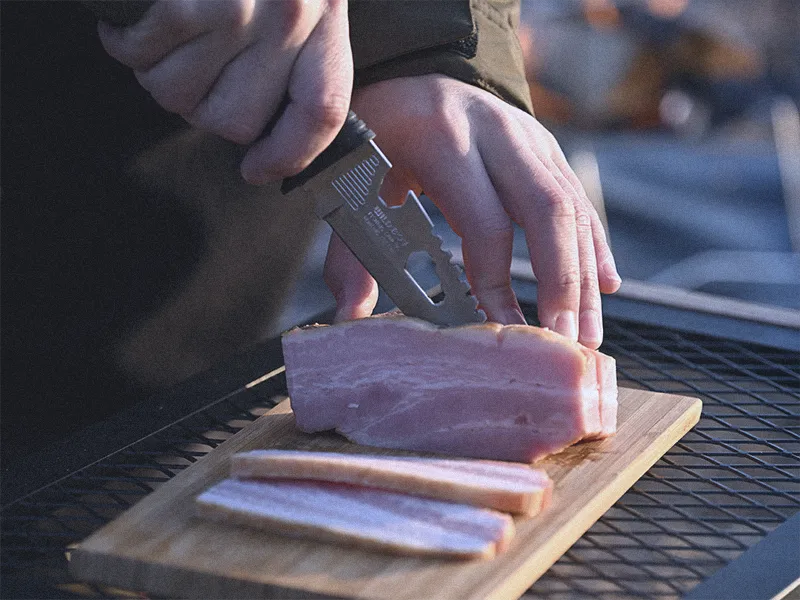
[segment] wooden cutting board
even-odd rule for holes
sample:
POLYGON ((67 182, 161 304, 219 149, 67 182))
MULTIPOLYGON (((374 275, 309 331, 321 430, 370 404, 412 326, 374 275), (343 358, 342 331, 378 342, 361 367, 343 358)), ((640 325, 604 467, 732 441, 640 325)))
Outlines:
POLYGON ((402 453, 356 446, 333 434, 309 435, 296 432, 288 400, 270 411, 81 543, 71 556, 70 569, 75 578, 172 597, 255 597, 302 598, 323 596, 401 600, 435 599, 518 598, 539 577, 676 442, 698 422, 702 405, 699 399, 621 388, 617 435, 607 440, 576 445, 539 463, 555 482, 552 504, 540 517, 517 520, 517 534, 509 550, 492 560, 461 561, 398 557, 341 546, 299 540, 193 518, 193 500, 199 493, 227 476, 229 456, 235 452, 259 448, 290 448, 390 454, 402 453))

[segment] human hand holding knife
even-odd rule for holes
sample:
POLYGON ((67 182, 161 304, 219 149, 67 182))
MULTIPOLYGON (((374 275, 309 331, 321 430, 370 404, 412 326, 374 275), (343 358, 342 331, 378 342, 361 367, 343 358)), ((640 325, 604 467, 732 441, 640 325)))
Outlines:
MULTIPOLYGON (((484 313, 476 310, 477 303, 460 277, 460 269, 451 263, 451 255, 441 250, 441 240, 433 234, 431 221, 412 192, 402 206, 388 207, 379 197, 381 182, 391 165, 372 139, 374 135, 351 111, 342 128, 325 150, 318 152, 326 143, 324 131, 315 133, 305 144, 305 157, 320 154, 301 172, 283 181, 282 192, 290 196, 311 196, 317 215, 328 222, 342 240, 404 313, 443 326, 485 321, 484 313), (445 298, 435 304, 408 272, 406 266, 409 256, 416 251, 426 251, 433 261, 445 298)), ((184 87, 176 86, 174 77, 162 77, 162 72, 170 68, 170 56, 164 57, 167 46, 147 42, 150 28, 133 26, 125 29, 100 28, 104 44, 111 54, 136 69, 138 78, 162 104, 176 112, 193 115, 186 120, 213 132, 206 122, 196 123, 206 100, 200 100, 200 93, 213 97, 214 89, 187 94, 184 87), (163 87, 161 78, 170 85, 163 87)), ((291 133, 293 103, 284 96, 276 107, 274 98, 255 111, 270 121, 262 123, 256 119, 256 126, 265 128, 269 135, 255 138, 262 133, 251 125, 249 133, 242 137, 235 131, 216 130, 224 137, 240 143, 253 143, 242 166, 243 173, 250 182, 259 182, 284 172, 296 172, 297 158, 285 159, 286 147, 304 136, 300 129, 287 142, 287 131, 291 133), (284 155, 284 164, 275 163, 270 150, 278 146, 284 155)), ((148 15, 149 3, 143 2, 128 5, 123 14, 120 10, 126 3, 90 3, 97 14, 117 25, 131 26, 143 19, 169 21, 169 15, 148 15)), ((179 44, 173 54, 181 53, 180 43, 200 45, 204 38, 201 30, 209 24, 198 18, 167 36, 171 43, 179 44)), ((314 56, 314 44, 323 50, 336 36, 313 40, 327 15, 312 15, 307 30, 309 52, 314 56)), ((215 54, 196 47, 195 53, 213 62, 215 54)), ((211 87, 225 87, 224 72, 211 87)), ((178 10, 162 3, 154 10, 178 10)), ((298 77, 294 70, 288 75, 290 95, 292 79, 298 77)), ((340 2, 331 4, 329 11, 342 9, 340 2)), ((302 50, 295 58, 295 62, 303 60, 302 50)), ((292 3, 272 3, 272 6, 287 6, 292 3)), ((231 48, 238 49, 237 42, 229 42, 231 48)), ((192 61, 186 61, 192 73, 192 61)))
MULTIPOLYGON (((424 189, 462 240, 464 263, 472 290, 489 319, 502 323, 526 323, 511 285, 509 269, 517 226, 524 232, 534 273, 538 280, 538 317, 541 324, 595 349, 603 339, 601 293, 613 293, 621 284, 603 226, 554 137, 524 108, 524 95, 486 91, 485 79, 465 76, 463 69, 450 76, 437 73, 404 77, 390 72, 388 78, 355 89, 352 104, 379 135, 382 148, 396 166, 388 173, 380 192, 390 207, 402 203, 409 189, 418 193, 424 189)), ((253 183, 279 180, 302 171, 336 136, 350 106, 350 85, 334 74, 352 75, 352 64, 340 61, 350 56, 347 15, 341 11, 341 0, 286 0, 282 2, 243 0, 217 3, 176 0, 160 2, 141 21, 152 25, 159 43, 179 38, 171 54, 138 78, 166 109, 170 101, 196 98, 198 81, 245 97, 241 102, 206 102, 225 118, 207 120, 193 113, 186 120, 244 145, 254 140, 280 104, 273 92, 269 103, 252 102, 258 89, 288 91, 290 110, 306 105, 300 127, 287 126, 289 110, 249 150, 241 171, 253 183), (249 78, 238 77, 239 85, 228 85, 237 78, 220 75, 212 82, 198 63, 217 73, 219 55, 207 48, 237 48, 227 37, 239 30, 247 41, 253 32, 272 42, 254 46, 271 49, 249 78), (288 23, 298 27, 273 27, 284 20, 266 19, 255 24, 243 19, 221 22, 198 19, 194 11, 233 5, 253 10, 237 16, 251 18, 255 11, 291 7, 299 10, 288 23), (309 14, 318 21, 304 42, 274 46, 274 41, 294 32, 309 14), (293 58, 292 67, 301 74, 289 76, 274 59, 287 51, 293 58), (242 134, 242 127, 227 128, 244 114, 263 115, 242 134), (183 45, 179 37, 188 31, 197 34, 183 45), (266 112, 240 110, 241 106, 267 108, 266 112), (300 55, 310 49, 314 60, 301 60, 300 55), (320 77, 303 77, 317 70, 320 77)), ((375 303, 376 283, 337 236, 333 236, 326 263, 326 281, 336 296, 338 318, 356 318, 370 314, 375 303)), ((101 35, 110 54, 119 57, 127 53, 146 58, 158 44, 143 43, 146 29, 137 24, 113 35, 101 35), (114 36, 123 37, 115 52, 114 36)), ((236 63, 248 53, 232 54, 236 63)), ((461 64, 468 71, 475 65, 461 64)))

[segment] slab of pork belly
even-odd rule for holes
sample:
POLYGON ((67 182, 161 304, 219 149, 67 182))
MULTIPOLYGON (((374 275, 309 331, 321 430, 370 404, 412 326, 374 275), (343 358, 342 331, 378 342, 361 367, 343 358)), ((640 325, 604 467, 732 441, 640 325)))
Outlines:
POLYGON ((231 479, 219 482, 196 499, 196 510, 199 517, 257 528, 273 533, 309 538, 327 542, 347 543, 407 555, 428 555, 459 558, 490 558, 506 548, 514 534, 513 519, 508 515, 486 509, 412 496, 378 489, 324 482, 273 480, 250 481, 231 479))
POLYGON ((231 476, 238 478, 280 478, 337 482, 400 491, 404 493, 479 506, 533 517, 546 507, 552 492, 552 482, 543 470, 532 468, 526 464, 484 460, 386 456, 272 449, 257 450, 235 454, 231 459, 231 476))
POLYGON ((530 462, 559 451, 583 438, 603 436, 596 354, 549 330, 530 326, 486 324, 440 329, 424 321, 401 316, 386 315, 342 323, 334 326, 313 326, 290 331, 282 337, 288 387, 298 428, 307 433, 334 429, 356 443, 389 448, 429 451, 468 457, 530 462))

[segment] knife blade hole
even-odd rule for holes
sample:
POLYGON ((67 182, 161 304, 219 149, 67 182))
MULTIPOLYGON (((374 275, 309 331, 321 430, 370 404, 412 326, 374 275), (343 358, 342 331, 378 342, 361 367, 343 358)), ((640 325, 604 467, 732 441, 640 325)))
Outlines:
POLYGON ((444 299, 444 294, 441 290, 441 282, 436 272, 434 262, 432 258, 428 252, 420 250, 410 254, 406 262, 405 271, 423 291, 427 292, 434 289, 435 296, 431 299, 434 304, 440 304, 444 299))

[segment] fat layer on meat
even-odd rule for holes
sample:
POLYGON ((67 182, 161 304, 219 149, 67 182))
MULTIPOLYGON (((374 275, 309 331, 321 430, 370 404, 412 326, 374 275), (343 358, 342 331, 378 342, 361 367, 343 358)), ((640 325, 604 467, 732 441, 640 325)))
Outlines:
POLYGON ((319 541, 345 543, 407 555, 428 555, 459 558, 490 558, 507 547, 514 533, 513 521, 509 515, 490 510, 365 487, 325 482, 273 480, 247 480, 227 479, 212 487, 197 498, 196 509, 198 516, 231 524, 248 526, 274 533, 314 539, 319 541))
POLYGON ((532 462, 582 440, 606 437, 616 430, 616 383, 613 359, 585 348, 547 329, 518 325, 481 324, 441 329, 421 320, 387 314, 330 326, 313 326, 291 330, 283 336, 287 383, 298 428, 307 433, 334 429, 356 443, 388 448, 428 451, 467 457, 532 462))
POLYGON ((531 468, 528 464, 468 459, 449 459, 418 457, 402 457, 272 449, 249 451, 233 455, 231 461, 231 476, 238 478, 279 478, 328 481, 375 487, 532 516, 538 514, 549 501, 553 483, 543 470, 531 468))

